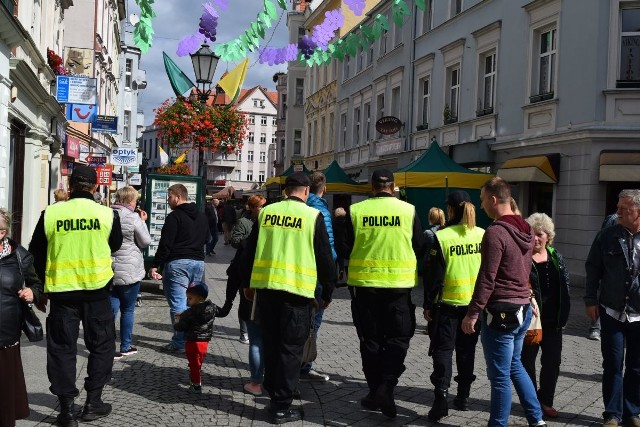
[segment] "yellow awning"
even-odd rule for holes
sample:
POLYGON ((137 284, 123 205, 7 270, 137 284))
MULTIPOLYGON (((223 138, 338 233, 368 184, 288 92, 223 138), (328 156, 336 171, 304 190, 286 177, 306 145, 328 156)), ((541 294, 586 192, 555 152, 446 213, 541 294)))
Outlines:
POLYGON ((492 174, 480 173, 476 174, 472 173, 454 172, 395 172, 394 177, 395 185, 401 188, 405 187, 412 188, 442 188, 447 187, 458 188, 479 189, 489 179, 493 176, 492 174))
POLYGON ((326 183, 326 193, 339 193, 362 194, 366 194, 371 192, 371 185, 359 185, 343 183, 326 183))
POLYGON ((507 160, 497 172, 498 176, 510 182, 529 182, 558 183, 558 178, 557 173, 554 169, 551 162, 550 155, 525 157, 507 160))
POLYGON ((599 164, 599 181, 622 181, 635 182, 640 181, 640 151, 626 152, 617 151, 619 152, 601 152, 599 164))

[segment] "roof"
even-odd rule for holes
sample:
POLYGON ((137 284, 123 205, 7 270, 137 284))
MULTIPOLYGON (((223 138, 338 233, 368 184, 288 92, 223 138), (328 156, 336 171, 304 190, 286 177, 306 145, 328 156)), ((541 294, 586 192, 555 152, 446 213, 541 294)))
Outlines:
MULTIPOLYGON (((237 106, 243 102, 253 93, 257 90, 261 90, 270 102, 277 108, 277 104, 278 96, 276 91, 269 91, 265 88, 259 85, 248 89, 242 89, 238 97, 234 103, 237 106)), ((208 106, 224 106, 229 104, 232 100, 230 96, 223 92, 217 95, 213 88, 206 103, 208 106)), ((191 92, 191 96, 197 96, 197 91, 194 87, 191 92)))

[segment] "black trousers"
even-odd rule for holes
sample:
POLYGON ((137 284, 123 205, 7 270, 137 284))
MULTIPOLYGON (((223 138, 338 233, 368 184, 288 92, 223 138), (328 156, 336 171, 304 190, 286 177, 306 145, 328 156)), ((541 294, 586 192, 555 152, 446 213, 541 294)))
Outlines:
POLYGON ((293 392, 299 381, 300 371, 304 345, 309 335, 311 316, 312 300, 283 291, 261 289, 257 291, 257 305, 262 335, 264 364, 265 370, 263 385, 269 393, 271 400, 271 411, 288 410, 293 400, 293 392))
POLYGON ((360 337, 360 349, 364 374, 371 392, 374 393, 380 384, 385 383, 395 386, 400 376, 405 369, 404 362, 409 346, 410 340, 414 333, 416 324, 415 313, 415 305, 412 304, 410 290, 401 293, 396 290, 356 287, 354 303, 352 307, 354 321, 360 337))
POLYGON ((450 386, 452 374, 452 360, 454 348, 456 353, 456 364, 458 373, 456 380, 462 388, 467 388, 475 379, 474 371, 475 355, 475 349, 479 335, 479 329, 471 335, 465 334, 461 329, 462 321, 467 312, 467 306, 454 306, 443 304, 431 311, 433 320, 429 323, 430 347, 433 360, 433 372, 430 377, 432 383, 436 389, 445 390, 450 386))
POLYGON ((538 396, 540 403, 546 406, 553 406, 555 392, 560 370, 562 347, 562 329, 550 328, 543 327, 543 332, 541 344, 531 346, 523 345, 521 359, 524 367, 531 379, 535 388, 538 390, 538 396), (541 350, 541 367, 540 374, 539 387, 538 389, 536 378, 536 360, 539 349, 541 350))
POLYGON ((78 396, 79 392, 76 386, 76 369, 77 347, 80 321, 83 325, 85 345, 89 353, 87 372, 83 388, 88 391, 102 389, 111 378, 115 348, 115 328, 111 305, 109 298, 104 298, 96 301, 76 302, 62 302, 51 299, 50 312, 46 320, 47 340, 47 374, 51 384, 50 391, 56 396, 71 398, 78 396))

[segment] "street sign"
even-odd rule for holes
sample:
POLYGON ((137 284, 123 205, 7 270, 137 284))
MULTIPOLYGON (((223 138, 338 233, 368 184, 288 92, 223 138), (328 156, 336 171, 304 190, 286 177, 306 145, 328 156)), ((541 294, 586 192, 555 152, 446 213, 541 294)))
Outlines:
POLYGON ((97 100, 97 79, 93 78, 66 76, 57 76, 56 81, 56 100, 60 103, 83 104, 95 105, 97 100))
POLYGON ((107 161, 107 157, 101 156, 94 156, 90 155, 86 157, 86 162, 92 164, 100 165, 104 165, 107 161))
POLYGON ((96 116, 92 125, 92 130, 99 133, 103 133, 116 134, 117 132, 117 116, 100 115, 96 115, 96 116))

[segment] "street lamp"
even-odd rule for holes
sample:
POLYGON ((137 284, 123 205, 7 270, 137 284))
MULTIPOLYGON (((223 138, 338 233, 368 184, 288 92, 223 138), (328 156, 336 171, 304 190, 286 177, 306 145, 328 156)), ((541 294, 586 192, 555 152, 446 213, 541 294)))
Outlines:
MULTIPOLYGON (((220 57, 216 56, 209 46, 205 42, 198 51, 190 55, 192 62, 196 79, 196 89, 198 98, 205 108, 208 99, 211 92, 211 85, 216 68, 219 61, 220 57)), ((198 162, 198 169, 203 181, 203 194, 206 194, 207 176, 207 172, 204 163, 202 147, 199 145, 198 162)))

